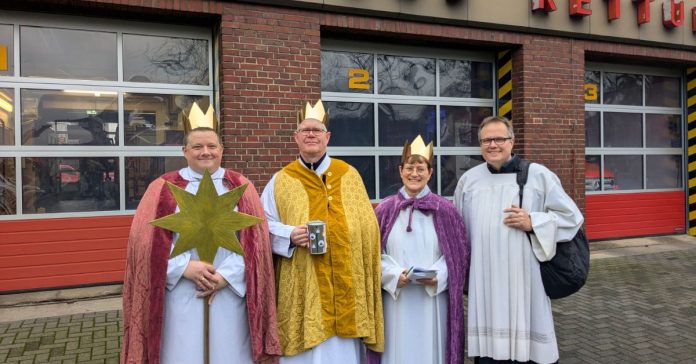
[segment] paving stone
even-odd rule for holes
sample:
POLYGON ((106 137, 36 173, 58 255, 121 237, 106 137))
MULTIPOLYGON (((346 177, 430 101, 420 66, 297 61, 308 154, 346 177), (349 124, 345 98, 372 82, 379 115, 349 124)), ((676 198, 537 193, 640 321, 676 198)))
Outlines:
MULTIPOLYGON (((594 260, 586 286, 579 293, 565 299, 552 301, 561 363, 566 364, 611 363, 696 363, 696 331, 692 328, 696 320, 696 250, 682 251, 594 260)), ((19 363, 30 360, 40 364, 95 363, 117 364, 122 343, 121 331, 123 326, 121 311, 106 311, 67 316, 51 317, 4 323, 0 323, 0 363, 19 363)), ((464 363, 473 362, 467 358, 464 363)))

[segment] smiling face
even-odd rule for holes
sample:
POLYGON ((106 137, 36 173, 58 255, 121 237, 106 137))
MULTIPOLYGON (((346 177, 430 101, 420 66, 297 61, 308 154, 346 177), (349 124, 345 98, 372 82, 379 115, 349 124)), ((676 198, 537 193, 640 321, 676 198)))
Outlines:
POLYGON ((494 140, 488 144, 482 143, 480 145, 482 155, 485 161, 498 170, 502 167, 504 163, 511 159, 513 144, 514 146, 514 139, 511 139, 506 125, 502 122, 490 122, 481 129, 479 134, 481 140, 500 138, 506 139, 500 146, 494 140))
POLYGON ((187 143, 183 148, 184 156, 187 161, 189 167, 197 173, 203 174, 206 169, 212 174, 220 167, 221 163, 223 148, 220 143, 218 135, 212 130, 194 130, 189 133, 186 139, 187 143))
POLYGON ((300 154, 306 162, 313 162, 317 160, 326 153, 326 150, 330 139, 331 133, 326 130, 326 126, 318 120, 312 119, 306 119, 298 125, 298 130, 294 133, 294 137, 299 149, 300 154))
POLYGON ((400 174, 405 190, 409 196, 414 197, 423 190, 431 178, 433 171, 428 165, 424 158, 420 156, 413 156, 406 161, 403 165, 399 167, 400 174))

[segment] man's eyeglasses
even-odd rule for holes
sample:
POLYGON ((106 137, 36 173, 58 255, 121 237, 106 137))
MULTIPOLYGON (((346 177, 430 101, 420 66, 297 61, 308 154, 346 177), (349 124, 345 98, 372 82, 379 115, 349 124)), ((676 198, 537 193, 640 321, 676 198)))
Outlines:
POLYGON ((488 138, 480 139, 479 141, 481 145, 488 146, 493 142, 497 145, 500 146, 504 144, 504 143, 509 140, 513 138, 510 137, 498 137, 494 138, 488 138))
POLYGON ((304 136, 307 136, 311 134, 309 133, 313 133, 315 135, 320 135, 328 131, 324 129, 308 128, 304 128, 302 129, 298 129, 296 132, 304 136))

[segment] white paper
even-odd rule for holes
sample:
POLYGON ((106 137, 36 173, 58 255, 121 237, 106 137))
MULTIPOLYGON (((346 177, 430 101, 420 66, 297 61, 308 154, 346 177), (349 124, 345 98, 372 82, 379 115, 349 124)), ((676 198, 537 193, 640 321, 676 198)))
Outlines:
POLYGON ((437 274, 437 270, 421 268, 419 267, 414 267, 407 276, 410 280, 415 281, 419 279, 429 279, 434 278, 437 274))

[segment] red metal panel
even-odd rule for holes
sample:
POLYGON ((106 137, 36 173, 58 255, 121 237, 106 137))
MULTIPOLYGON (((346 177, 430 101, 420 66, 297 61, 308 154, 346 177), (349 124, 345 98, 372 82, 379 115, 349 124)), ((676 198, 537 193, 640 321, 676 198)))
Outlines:
POLYGON ((668 192, 656 192, 621 194, 586 195, 585 218, 585 224, 588 238, 592 240, 601 239, 666 234, 684 233, 686 228, 685 203, 685 193, 681 191, 672 191, 668 192))
POLYGON ((0 292, 29 290, 115 282, 122 281, 125 262, 127 239, 132 216, 109 216, 105 217, 0 221, 0 292))

